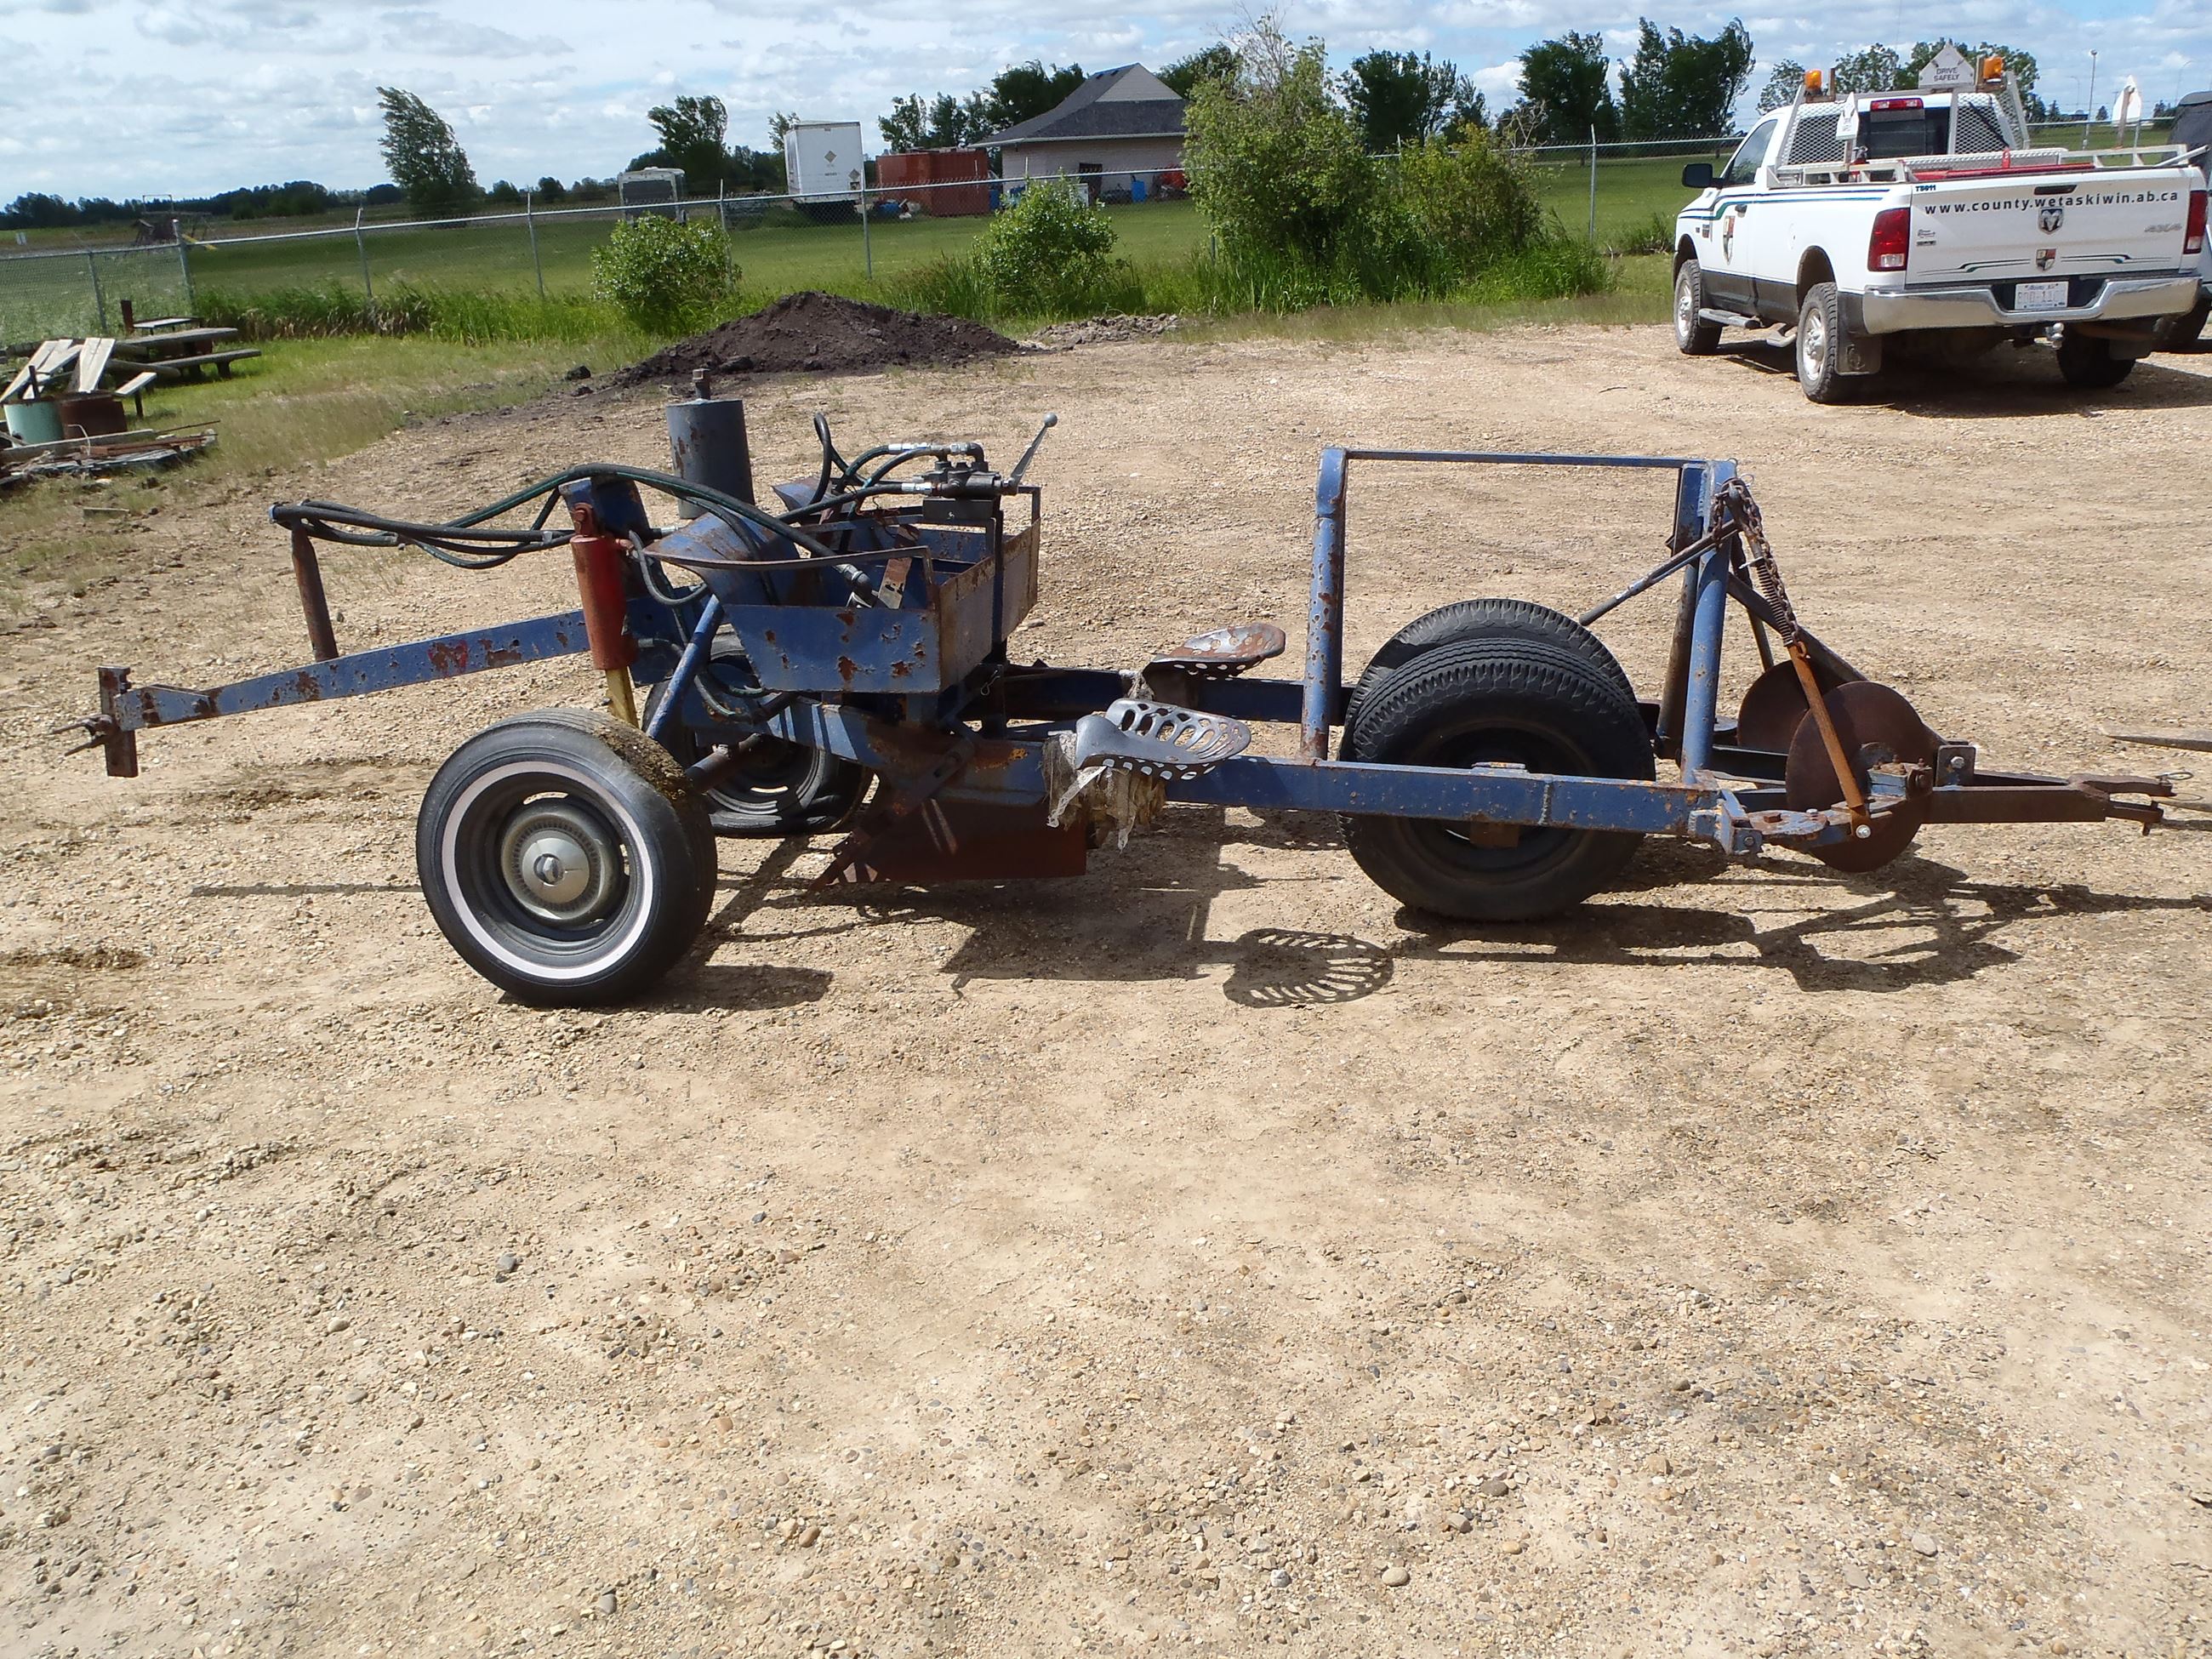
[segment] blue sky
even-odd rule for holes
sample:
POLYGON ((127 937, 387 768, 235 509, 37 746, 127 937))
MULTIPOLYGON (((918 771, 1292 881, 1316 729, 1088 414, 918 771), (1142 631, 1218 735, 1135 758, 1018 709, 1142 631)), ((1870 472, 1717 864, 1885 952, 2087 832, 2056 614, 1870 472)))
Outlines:
MULTIPOLYGON (((902 92, 969 91, 1006 64, 1035 57, 1098 70, 1135 59, 1158 67, 1237 26, 1238 7, 1191 0, 1089 17, 1006 0, 905 0, 808 6, 741 0, 0 0, 0 203, 30 189, 80 195, 186 194, 302 177, 354 187, 380 180, 375 87, 396 83, 420 93, 453 122, 483 180, 611 173, 653 142, 643 112, 676 92, 714 93, 730 105, 733 137, 761 146, 773 110, 867 124, 902 92)), ((1874 37, 1906 45, 1920 32, 2004 39, 2038 53, 2046 95, 2078 102, 2096 47, 2100 96, 2132 72, 2152 100, 2212 82, 2212 21, 2174 0, 2090 0, 2066 6, 1966 0, 1941 10, 1879 0, 1872 6, 1742 14, 1762 58, 1821 63, 1874 37)), ((1567 28, 1600 31, 1625 55, 1639 12, 1600 1, 1466 0, 1455 3, 1328 0, 1283 9, 1291 33, 1322 35, 1339 63, 1373 47, 1431 52, 1456 60, 1500 106, 1513 97, 1516 54, 1530 42, 1567 28)), ((1735 13, 1726 9, 1664 9, 1654 21, 1707 33, 1735 13)))

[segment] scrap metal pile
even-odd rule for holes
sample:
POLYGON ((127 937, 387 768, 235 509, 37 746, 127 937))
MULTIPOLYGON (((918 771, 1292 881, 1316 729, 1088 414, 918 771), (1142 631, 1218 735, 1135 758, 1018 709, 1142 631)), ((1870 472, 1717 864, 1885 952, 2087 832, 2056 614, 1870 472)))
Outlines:
POLYGON ((525 661, 589 653, 608 711, 557 708, 506 719, 462 742, 430 784, 417 819, 417 865, 433 917, 460 957, 524 1000, 581 1005, 638 994, 690 951, 713 899, 717 835, 791 837, 843 831, 816 884, 1069 877, 1176 801, 1339 813, 1348 852, 1370 878, 1417 914, 1477 923, 1526 922, 1559 914, 1613 884, 1645 835, 1685 836, 1743 858, 1784 847, 1857 873, 1899 857, 1923 824, 2159 819, 2170 777, 2036 776, 1990 769, 1974 744, 1938 735, 1900 693, 1871 680, 1802 624, 1755 502, 1732 462, 1708 459, 1327 448, 1322 456, 1302 677, 1254 672, 1285 651, 1284 630, 1264 621, 1218 627, 1132 669, 1015 662, 1006 641, 1040 598, 1040 491, 1024 481, 1052 417, 1011 471, 994 470, 976 442, 886 442, 848 459, 817 416, 818 471, 756 501, 742 404, 705 394, 667 409, 673 471, 583 465, 445 524, 413 524, 322 501, 281 507, 315 662, 205 690, 137 683, 125 667, 100 671, 100 713, 79 723, 116 776, 137 775, 138 732, 162 726, 424 683, 525 661), (1578 618, 1516 599, 1466 599, 1410 622, 1347 684, 1342 665, 1347 481, 1353 465, 1644 469, 1673 474, 1676 506, 1664 557, 1578 618), (472 570, 568 547, 579 584, 577 609, 398 646, 340 654, 316 544, 415 547, 472 570), (1654 697, 1641 697, 1590 625, 1674 575, 1680 579, 1667 676, 1654 697), (1719 711, 1725 623, 1743 617, 1761 664, 1731 720, 1719 711), (1294 728, 1292 753, 1249 753, 1254 722, 1294 728), (676 522, 655 523, 645 491, 675 504, 676 522))

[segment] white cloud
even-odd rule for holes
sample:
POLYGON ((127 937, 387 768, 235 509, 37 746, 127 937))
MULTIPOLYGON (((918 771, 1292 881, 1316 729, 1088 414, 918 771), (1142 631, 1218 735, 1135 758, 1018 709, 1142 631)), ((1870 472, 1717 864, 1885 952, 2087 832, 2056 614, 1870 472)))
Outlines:
MULTIPOLYGON (((1009 64, 1034 58, 1097 70, 1133 59, 1161 67, 1237 25, 1241 9, 1219 0, 1166 0, 1116 11, 1040 9, 1012 0, 963 0, 952 28, 943 0, 836 0, 807 11, 778 0, 3 0, 12 67, 42 66, 0 84, 0 109, 15 144, 0 191, 52 190, 69 195, 192 192, 301 177, 356 186, 380 179, 376 86, 407 86, 455 121, 483 177, 606 174, 653 143, 643 112, 674 92, 714 93, 729 103, 732 137, 761 147, 773 111, 872 123, 901 93, 968 92, 1009 64), (72 97, 52 100, 41 89, 57 64, 70 65, 72 97), (21 116, 35 110, 40 142, 27 143, 21 116)), ((1522 48, 1568 28, 1602 33, 1616 54, 1630 50, 1641 6, 1583 0, 1297 0, 1285 13, 1292 33, 1322 34, 1340 62, 1369 49, 1428 51, 1468 68, 1495 110, 1513 101, 1522 48)), ((2099 94, 2133 71, 2154 100, 2212 82, 2212 21, 2180 0, 2134 0, 2125 19, 2037 0, 1958 0, 1917 26, 2011 40, 2038 54, 2045 94, 2068 102, 2086 94, 2089 47, 2100 49, 2099 94)), ((1749 17, 1760 61, 1753 87, 1778 58, 1818 64, 1863 44, 1881 19, 1832 9, 1749 17)), ((1710 35, 1735 9, 1706 0, 1662 21, 1710 35)))

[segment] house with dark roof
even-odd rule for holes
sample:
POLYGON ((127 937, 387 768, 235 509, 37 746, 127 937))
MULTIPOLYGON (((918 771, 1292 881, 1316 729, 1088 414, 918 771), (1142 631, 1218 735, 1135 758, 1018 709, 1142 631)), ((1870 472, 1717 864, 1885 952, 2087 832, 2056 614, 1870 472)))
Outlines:
POLYGON ((1090 76, 1055 108, 980 140, 981 144, 1000 151, 1000 175, 1007 180, 1066 175, 1084 179, 1093 199, 1129 199, 1134 180, 1138 194, 1152 195, 1162 173, 1181 174, 1184 133, 1183 100, 1146 67, 1133 64, 1090 76))

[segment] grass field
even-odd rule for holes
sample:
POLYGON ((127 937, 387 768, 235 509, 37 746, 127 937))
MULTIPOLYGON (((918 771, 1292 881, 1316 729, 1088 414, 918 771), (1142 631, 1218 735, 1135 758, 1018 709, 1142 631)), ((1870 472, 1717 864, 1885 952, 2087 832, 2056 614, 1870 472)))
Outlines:
MULTIPOLYGON (((535 291, 541 270, 547 294, 556 298, 589 291, 591 252, 604 241, 615 216, 539 216, 533 260, 531 226, 518 220, 478 221, 432 228, 372 228, 360 244, 349 229, 312 234, 279 234, 274 225, 250 239, 191 244, 182 260, 174 248, 102 252, 93 261, 79 257, 0 260, 0 340, 18 343, 51 334, 89 332, 101 325, 91 279, 96 265, 109 328, 118 325, 120 300, 131 299, 140 316, 191 309, 197 296, 217 293, 235 299, 305 288, 362 289, 365 245, 369 286, 526 295, 535 291)), ((780 210, 751 226, 734 228, 730 242, 746 294, 766 297, 812 286, 865 294, 871 265, 877 279, 893 278, 968 247, 984 222, 977 218, 872 219, 865 245, 857 217, 816 223, 780 210)), ((1595 223, 1601 245, 1631 246, 1636 232, 1682 202, 1678 158, 1602 161, 1599 167, 1595 223)), ((1176 264, 1206 244, 1206 230, 1187 200, 1111 207, 1121 256, 1139 265, 1176 264)), ((1569 234, 1584 230, 1589 214, 1589 170, 1580 160, 1537 165, 1540 194, 1569 234)))

